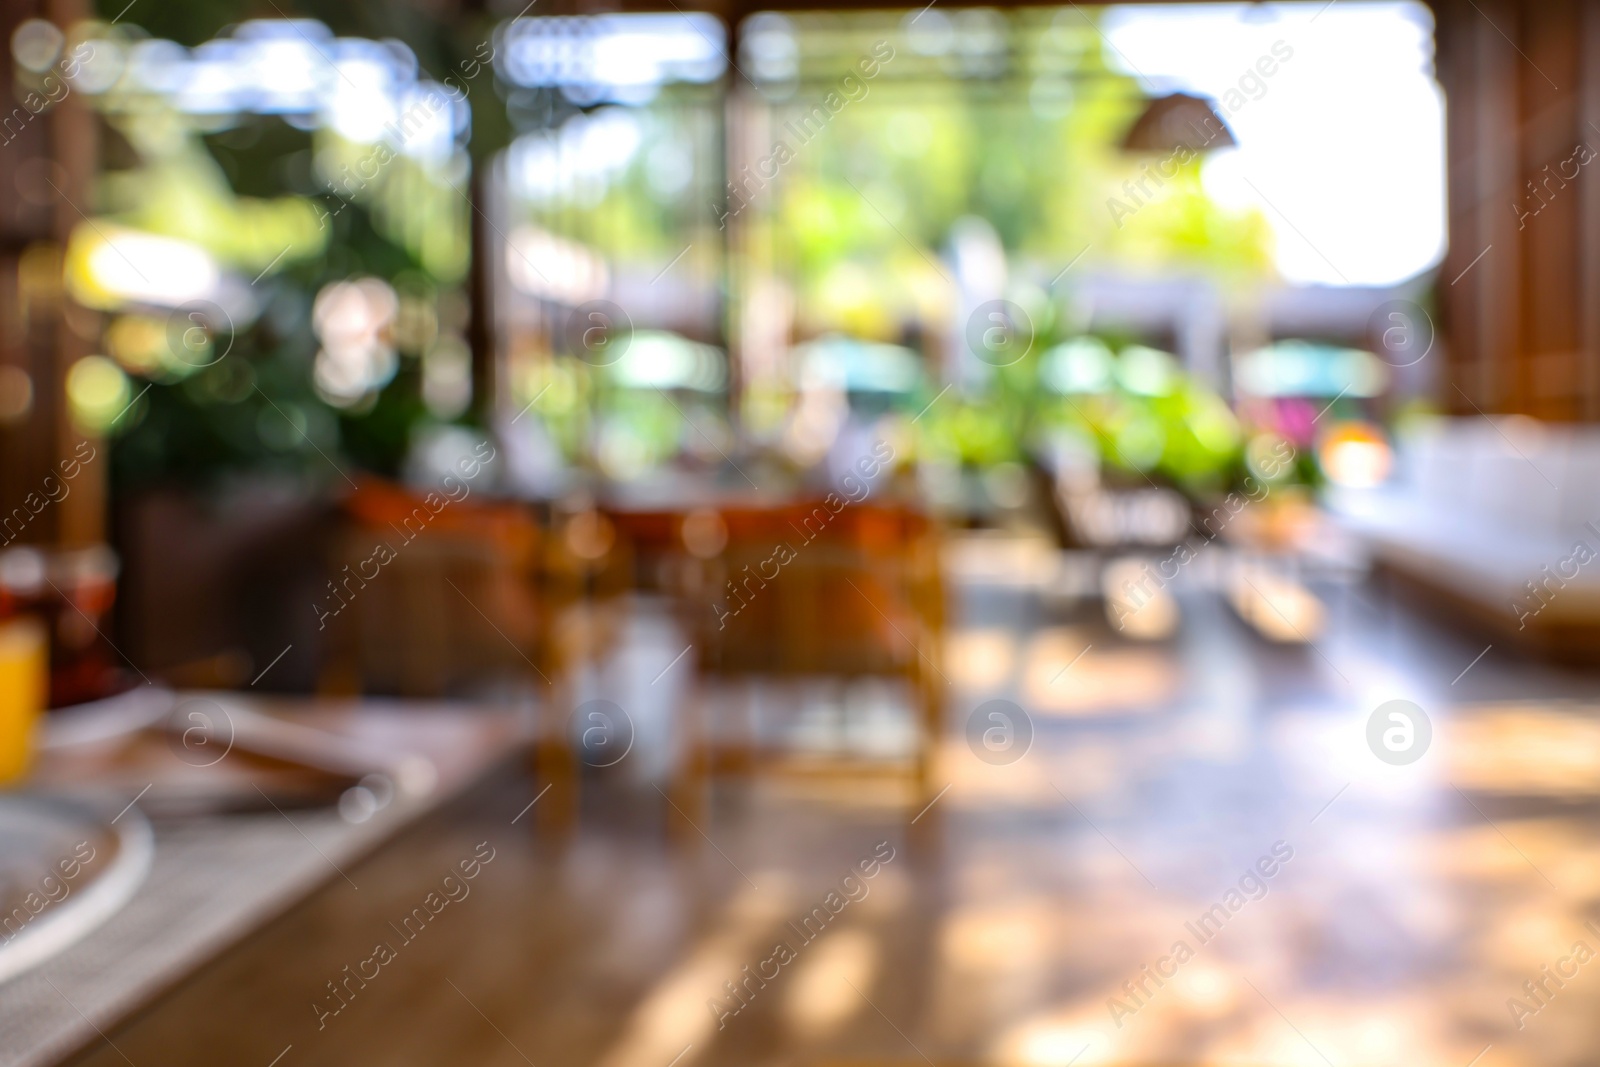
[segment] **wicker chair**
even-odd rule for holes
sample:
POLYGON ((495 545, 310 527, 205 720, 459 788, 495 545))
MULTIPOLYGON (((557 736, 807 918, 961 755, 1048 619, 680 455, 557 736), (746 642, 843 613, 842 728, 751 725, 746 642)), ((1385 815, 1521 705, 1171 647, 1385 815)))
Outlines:
MULTIPOLYGON (((863 502, 832 509, 822 502, 767 508, 724 509, 719 514, 727 536, 723 548, 706 560, 684 553, 677 588, 679 609, 693 640, 696 677, 682 721, 687 735, 679 790, 693 804, 708 773, 769 766, 783 751, 762 748, 752 736, 736 744, 713 736, 707 722, 707 694, 713 685, 761 677, 892 678, 906 682, 915 707, 917 748, 903 770, 925 791, 941 726, 945 680, 938 662, 944 614, 936 528, 925 516, 904 506, 863 502)), ((865 768, 853 759, 832 769, 857 773, 865 768)))
POLYGON ((343 502, 344 524, 335 541, 330 587, 317 611, 330 635, 330 653, 324 673, 325 689, 433 698, 460 693, 494 677, 551 675, 548 613, 540 593, 542 532, 536 519, 519 506, 466 499, 444 504, 391 484, 368 479, 343 502))

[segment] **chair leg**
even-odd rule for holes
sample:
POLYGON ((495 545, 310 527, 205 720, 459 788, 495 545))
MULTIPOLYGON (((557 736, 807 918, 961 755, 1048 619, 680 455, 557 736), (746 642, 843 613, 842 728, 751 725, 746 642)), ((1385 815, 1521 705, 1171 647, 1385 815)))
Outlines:
POLYGON ((919 670, 914 683, 917 691, 920 715, 917 767, 916 772, 918 792, 926 799, 931 799, 938 756, 943 739, 943 695, 939 688, 939 681, 929 675, 926 670, 919 670))
POLYGON ((549 787, 549 794, 537 805, 539 825, 546 830, 563 830, 571 826, 576 817, 578 779, 575 754, 572 750, 568 735, 566 718, 571 705, 571 689, 566 675, 561 673, 550 687, 540 710, 540 719, 530 751, 533 772, 536 780, 545 782, 549 787))
POLYGON ((697 677, 687 688, 676 717, 682 749, 670 781, 667 796, 666 822, 669 835, 675 838, 693 835, 704 813, 710 761, 710 751, 706 728, 706 690, 702 681, 697 677))

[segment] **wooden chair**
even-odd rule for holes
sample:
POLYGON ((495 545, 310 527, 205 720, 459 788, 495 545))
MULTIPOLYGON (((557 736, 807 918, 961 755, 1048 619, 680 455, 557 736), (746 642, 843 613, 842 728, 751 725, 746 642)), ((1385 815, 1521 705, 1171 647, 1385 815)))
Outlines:
POLYGON ((543 586, 552 624, 552 639, 559 642, 558 657, 564 665, 599 665, 619 638, 628 620, 628 598, 635 587, 633 545, 611 515, 595 507, 552 514, 542 558, 543 586))
MULTIPOLYGON (((745 679, 823 677, 847 680, 876 677, 904 680, 913 699, 917 746, 906 770, 922 792, 928 787, 947 685, 939 664, 944 613, 936 527, 927 517, 903 505, 862 502, 833 510, 823 502, 767 508, 727 508, 718 513, 727 533, 724 548, 706 560, 683 553, 676 602, 693 641, 696 678, 682 721, 686 735, 680 790, 692 804, 706 775, 725 770, 747 770, 771 765, 783 751, 762 747, 752 735, 735 744, 714 735, 707 723, 706 696, 713 685, 745 679)), ((833 768, 856 774, 866 768, 857 760, 833 768)))
POLYGON ((521 676, 547 680, 554 668, 546 607, 540 594, 542 534, 538 521, 521 506, 468 499, 447 502, 441 493, 430 497, 389 483, 367 478, 345 501, 330 568, 332 575, 317 614, 331 634, 324 689, 432 698, 461 693, 494 678, 521 676))

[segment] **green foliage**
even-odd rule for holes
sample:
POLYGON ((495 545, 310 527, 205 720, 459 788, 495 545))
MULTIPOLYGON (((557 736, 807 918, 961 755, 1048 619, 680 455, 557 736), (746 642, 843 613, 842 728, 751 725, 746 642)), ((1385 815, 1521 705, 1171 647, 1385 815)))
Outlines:
POLYGON ((1242 439, 1237 421, 1223 400, 1170 365, 1164 383, 1154 391, 1124 371, 1132 360, 1158 357, 1170 363, 1170 357, 1134 346, 1124 349, 1109 388, 1100 392, 1052 397, 1044 401, 1039 423, 1050 430, 1071 432, 1095 442, 1104 466, 1111 472, 1133 482, 1156 476, 1192 492, 1207 491, 1229 481, 1240 460, 1242 439))
MULTIPOLYGON (((180 113, 166 99, 118 87, 92 100, 102 115, 105 168, 97 183, 91 238, 122 232, 164 235, 203 249, 242 286, 255 309, 237 323, 206 320, 212 334, 199 351, 173 354, 172 346, 198 334, 182 308, 167 320, 123 307, 101 287, 85 256, 69 259, 69 275, 80 294, 119 314, 111 320, 107 344, 125 368, 150 379, 149 388, 117 423, 113 468, 118 489, 163 482, 201 483, 239 472, 285 473, 316 481, 335 479, 348 467, 397 474, 414 427, 431 417, 422 398, 422 358, 443 307, 465 304, 458 287, 467 269, 470 204, 447 177, 404 155, 344 141, 329 131, 301 129, 273 116, 215 117, 180 113), (313 388, 313 362, 320 343, 311 325, 312 300, 329 284, 360 276, 375 276, 401 288, 412 311, 421 306, 427 329, 394 339, 399 368, 377 393, 340 409, 313 388)), ((313 4, 296 8, 295 17, 320 18, 339 35, 404 38, 435 77, 454 75, 451 85, 486 94, 503 117, 487 68, 468 61, 485 53, 492 19, 455 20, 449 33, 408 4, 313 4)), ((193 45, 258 12, 233 4, 186 1, 158 4, 144 0, 112 31, 135 38, 150 33, 193 45)), ((493 116, 478 126, 481 147, 495 143, 493 116)))

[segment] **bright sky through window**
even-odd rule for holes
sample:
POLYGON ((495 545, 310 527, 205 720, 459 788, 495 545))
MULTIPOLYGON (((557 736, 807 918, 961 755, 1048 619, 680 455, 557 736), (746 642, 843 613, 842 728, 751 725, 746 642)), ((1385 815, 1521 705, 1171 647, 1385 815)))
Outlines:
POLYGON ((1207 160, 1203 174, 1208 192, 1228 206, 1258 205, 1275 228, 1277 266, 1288 281, 1302 284, 1381 285, 1400 283, 1437 265, 1445 249, 1443 95, 1433 76, 1432 18, 1420 3, 1333 3, 1126 6, 1109 9, 1103 25, 1114 50, 1109 59, 1139 77, 1150 92, 1186 91, 1217 100, 1238 140, 1239 149, 1219 151, 1207 160), (1292 57, 1279 63, 1273 56, 1278 41, 1292 50, 1292 57), (1257 63, 1265 56, 1273 73, 1262 77, 1257 63))

